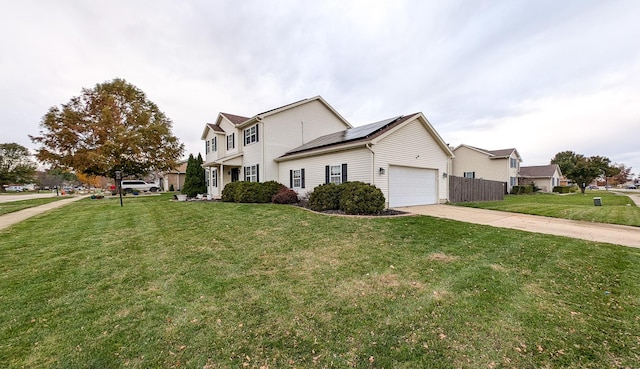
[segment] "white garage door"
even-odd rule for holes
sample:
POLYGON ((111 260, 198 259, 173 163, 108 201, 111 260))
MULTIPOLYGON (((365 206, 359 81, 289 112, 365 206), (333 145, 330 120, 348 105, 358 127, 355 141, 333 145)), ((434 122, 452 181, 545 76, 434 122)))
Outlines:
POLYGON ((390 166, 389 171, 389 207, 395 207, 430 204, 437 204, 437 195, 436 170, 430 169, 416 168, 396 166, 390 166))

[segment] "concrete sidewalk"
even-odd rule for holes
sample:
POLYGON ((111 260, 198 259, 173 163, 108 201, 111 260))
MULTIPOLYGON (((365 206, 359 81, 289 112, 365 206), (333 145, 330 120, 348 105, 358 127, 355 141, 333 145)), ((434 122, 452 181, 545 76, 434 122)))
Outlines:
POLYGON ((12 225, 39 214, 41 214, 49 210, 64 206, 70 203, 89 197, 91 195, 81 195, 79 196, 75 196, 64 199, 46 204, 10 213, 2 215, 0 215, 0 230, 10 227, 12 225))
POLYGON ((503 228, 515 229, 532 232, 563 236, 592 241, 609 243, 640 248, 640 227, 627 226, 587 222, 514 213, 457 206, 449 205, 427 205, 397 208, 400 210, 416 214, 424 215, 455 220, 464 222, 480 224, 503 228))

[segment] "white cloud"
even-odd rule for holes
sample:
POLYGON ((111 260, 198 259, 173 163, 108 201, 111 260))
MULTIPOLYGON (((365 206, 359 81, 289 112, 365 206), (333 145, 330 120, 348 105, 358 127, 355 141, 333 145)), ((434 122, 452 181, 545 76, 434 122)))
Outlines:
POLYGON ((490 149, 516 146, 528 165, 546 162, 558 151, 567 149, 601 155, 640 169, 638 153, 638 96, 640 55, 634 43, 640 36, 637 19, 640 3, 633 1, 522 1, 518 2, 464 1, 430 2, 377 0, 302 2, 290 0, 265 1, 113 1, 101 3, 70 1, 45 2, 28 0, 6 3, 0 18, 1 39, 0 140, 33 147, 26 134, 36 134, 38 122, 49 107, 66 102, 82 90, 118 76, 140 87, 174 122, 174 133, 187 144, 188 153, 202 150, 200 136, 204 123, 214 120, 219 111, 249 115, 310 96, 321 95, 355 125, 422 110, 446 141, 454 145, 462 142, 490 149))

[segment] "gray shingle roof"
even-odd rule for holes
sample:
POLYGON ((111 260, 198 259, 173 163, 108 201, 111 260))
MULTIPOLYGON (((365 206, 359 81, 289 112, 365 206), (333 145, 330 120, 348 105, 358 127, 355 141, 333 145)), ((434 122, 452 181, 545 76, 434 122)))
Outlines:
POLYGON ((225 117, 235 125, 238 125, 250 119, 250 118, 242 116, 226 113, 219 113, 225 117))
POLYGON ((557 166, 556 164, 549 164, 551 165, 531 166, 524 166, 520 167, 520 175, 523 177, 528 177, 532 178, 537 177, 552 177, 556 170, 557 166))

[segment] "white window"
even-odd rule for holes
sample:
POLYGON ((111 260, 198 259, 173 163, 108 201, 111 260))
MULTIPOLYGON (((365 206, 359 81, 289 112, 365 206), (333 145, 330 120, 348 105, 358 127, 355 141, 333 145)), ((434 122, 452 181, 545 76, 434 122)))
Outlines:
POLYGON ((258 169, 258 165, 251 165, 253 166, 248 166, 244 167, 245 178, 244 179, 245 181, 254 182, 258 182, 259 180, 258 169))
POLYGON ((466 178, 475 178, 475 172, 464 172, 464 173, 463 177, 466 178))
POLYGON ((218 187, 217 182, 218 184, 217 177, 217 169, 212 169, 211 172, 211 177, 212 187, 218 187))
POLYGON ((235 147, 235 133, 231 133, 233 134, 227 136, 227 150, 234 149, 235 147))
POLYGON ((205 153, 208 154, 209 152, 209 147, 210 141, 208 140, 206 140, 205 147, 205 153))
POLYGON ((331 167, 330 165, 329 183, 341 184, 342 182, 342 166, 340 165, 332 165, 331 167))
POLYGON ((301 188, 302 186, 302 172, 299 168, 298 170, 293 170, 292 175, 292 187, 295 188, 301 188))
POLYGON ((247 145, 258 141, 258 126, 257 124, 244 130, 244 144, 247 145))
POLYGON ((518 167, 518 163, 517 159, 513 158, 510 158, 510 167, 512 168, 516 168, 518 167))
POLYGON ((517 184, 517 178, 515 177, 510 177, 510 185, 512 186, 516 186, 517 184))
POLYGON ((213 152, 217 151, 217 137, 213 137, 211 141, 211 152, 213 152))

